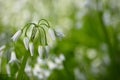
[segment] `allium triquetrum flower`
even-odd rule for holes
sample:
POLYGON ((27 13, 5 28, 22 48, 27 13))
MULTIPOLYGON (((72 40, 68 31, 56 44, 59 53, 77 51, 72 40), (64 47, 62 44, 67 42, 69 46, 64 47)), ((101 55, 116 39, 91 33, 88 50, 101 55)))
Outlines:
POLYGON ((11 52, 11 57, 9 63, 17 62, 18 61, 16 55, 14 51, 11 52))
POLYGON ((31 56, 33 56, 34 52, 34 46, 32 42, 29 43, 29 48, 31 56))
POLYGON ((38 48, 38 52, 40 57, 42 57, 43 51, 43 47, 39 45, 38 48))
POLYGON ((24 37, 23 42, 26 49, 27 51, 29 46, 29 41, 28 37, 24 37))
POLYGON ((56 40, 55 34, 53 30, 49 28, 48 30, 48 34, 49 33, 51 38, 53 39, 51 40, 56 40))
POLYGON ((14 42, 18 40, 18 39, 21 35, 22 34, 22 30, 18 30, 12 37, 13 38, 11 38, 14 42))

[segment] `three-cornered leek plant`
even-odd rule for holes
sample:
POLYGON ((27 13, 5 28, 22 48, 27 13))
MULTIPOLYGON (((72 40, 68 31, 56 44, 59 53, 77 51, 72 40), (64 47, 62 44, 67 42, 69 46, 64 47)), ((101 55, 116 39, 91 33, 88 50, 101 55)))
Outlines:
POLYGON ((52 39, 53 40, 57 39, 55 37, 54 31, 50 26, 47 20, 43 19, 42 19, 40 20, 39 20, 37 24, 35 23, 29 23, 27 24, 21 29, 16 32, 11 39, 14 41, 12 42, 16 42, 23 33, 24 35, 23 41, 25 48, 25 49, 29 51, 31 56, 35 55, 34 54, 34 42, 38 41, 37 42, 39 43, 38 48, 38 52, 41 57, 42 53, 42 49, 48 45, 46 33, 48 32, 50 36, 52 39))

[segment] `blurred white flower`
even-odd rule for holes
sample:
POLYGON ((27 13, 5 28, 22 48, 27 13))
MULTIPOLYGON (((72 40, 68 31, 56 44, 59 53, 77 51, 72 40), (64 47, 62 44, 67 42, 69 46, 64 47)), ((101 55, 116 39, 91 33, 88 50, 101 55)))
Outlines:
POLYGON ((94 59, 97 55, 97 51, 94 49, 88 49, 87 52, 87 57, 90 59, 94 59))
POLYGON ((34 46, 32 42, 29 43, 29 48, 31 56, 33 56, 34 52, 34 46))
POLYGON ((5 51, 0 51, 0 57, 2 57, 2 56, 4 52, 5 51))
POLYGON ((0 48, 0 52, 4 49, 5 49, 6 46, 4 45, 3 44, 0 48))
POLYGON ((46 63, 45 60, 44 60, 39 56, 38 55, 37 62, 37 63, 41 65, 46 63))
POLYGON ((57 68, 57 64, 51 61, 48 61, 47 64, 50 70, 54 70, 53 69, 57 68))
POLYGON ((22 34, 22 30, 18 30, 12 37, 13 38, 11 38, 14 42, 18 40, 18 39, 21 35, 22 34))
POLYGON ((17 62, 18 61, 16 57, 16 55, 14 51, 11 52, 11 57, 9 63, 17 62))
POLYGON ((40 57, 42 57, 43 51, 43 47, 39 45, 38 48, 38 52, 40 57))
POLYGON ((49 77, 51 72, 48 70, 43 70, 44 76, 45 78, 49 77))
POLYGON ((49 33, 52 40, 56 40, 55 34, 53 30, 52 29, 48 29, 48 33, 49 33))
POLYGON ((55 58, 55 63, 57 64, 61 64, 62 62, 62 60, 60 58, 56 57, 55 58))
POLYGON ((10 75, 11 73, 9 64, 6 64, 6 70, 9 77, 10 77, 10 75))
POLYGON ((62 39, 62 38, 66 36, 64 35, 62 30, 60 29, 55 29, 56 36, 60 39, 62 39))
POLYGON ((23 42, 26 49, 27 51, 29 46, 29 41, 28 37, 24 37, 23 42))
POLYGON ((63 62, 65 60, 65 56, 62 54, 61 53, 59 57, 63 62))
POLYGON ((27 63, 25 68, 25 72, 26 72, 28 76, 32 76, 31 70, 32 72, 32 67, 27 63))
POLYGON ((40 65, 36 64, 35 63, 35 67, 33 69, 33 74, 36 76, 38 76, 40 73, 41 72, 40 65))
POLYGON ((48 54, 50 50, 49 46, 45 46, 46 53, 48 54))
POLYGON ((33 74, 40 79, 44 79, 44 75, 43 71, 45 70, 41 69, 39 64, 35 64, 35 66, 33 70, 33 74))

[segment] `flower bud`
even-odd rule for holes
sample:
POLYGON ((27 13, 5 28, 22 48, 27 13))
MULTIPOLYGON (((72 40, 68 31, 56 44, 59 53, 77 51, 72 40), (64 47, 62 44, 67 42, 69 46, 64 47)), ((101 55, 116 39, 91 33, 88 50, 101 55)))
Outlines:
POLYGON ((33 56, 34 52, 34 47, 32 42, 29 43, 29 48, 31 56, 33 56))
POLYGON ((51 38, 53 39, 51 40, 56 40, 55 34, 53 30, 51 29, 49 29, 48 32, 49 33, 51 38))
POLYGON ((4 49, 5 49, 6 46, 4 45, 3 44, 0 48, 0 52, 4 49))
POLYGON ((28 37, 25 37, 23 40, 24 45, 26 49, 27 51, 29 46, 29 41, 28 37))
POLYGON ((11 52, 11 57, 9 63, 11 63, 17 61, 16 55, 14 51, 11 52))
POLYGON ((40 57, 42 57, 43 51, 42 45, 41 47, 39 44, 38 48, 38 52, 40 57))
POLYGON ((22 34, 22 30, 18 30, 12 37, 13 38, 11 38, 14 42, 18 40, 18 39, 21 35, 22 34))

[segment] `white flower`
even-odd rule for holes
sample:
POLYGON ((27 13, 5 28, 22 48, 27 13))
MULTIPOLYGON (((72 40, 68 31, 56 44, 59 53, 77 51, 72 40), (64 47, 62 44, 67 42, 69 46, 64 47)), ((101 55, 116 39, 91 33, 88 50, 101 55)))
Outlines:
POLYGON ((50 75, 52 73, 48 70, 45 70, 45 68, 43 71, 45 79, 46 77, 47 79, 50 75))
POLYGON ((41 58, 42 57, 38 56, 37 61, 38 64, 42 65, 46 64, 46 61, 41 58))
POLYGON ((0 52, 7 46, 3 45, 0 47, 0 52))
POLYGON ((65 36, 62 30, 60 29, 56 29, 55 32, 57 37, 60 39, 64 38, 65 36))
POLYGON ((32 42, 29 43, 29 48, 31 56, 33 56, 34 52, 34 47, 32 42))
POLYGON ((22 30, 18 30, 12 37, 11 39, 14 41, 17 41, 20 36, 21 36, 22 32, 22 30))
POLYGON ((61 53, 59 57, 55 57, 54 61, 55 61, 56 64, 62 64, 62 63, 65 59, 64 55, 62 54, 61 53))
POLYGON ((14 51, 11 52, 11 57, 9 63, 16 62, 17 60, 16 55, 14 51))
POLYGON ((27 63, 24 71, 26 72, 29 77, 32 76, 31 70, 32 72, 32 67, 27 63))
POLYGON ((38 52, 40 57, 42 57, 43 51, 43 47, 39 45, 38 48, 38 52))
POLYGON ((56 57, 55 59, 55 63, 58 64, 62 64, 62 60, 60 58, 56 57))
POLYGON ((63 62, 65 60, 65 56, 62 54, 61 53, 59 57, 63 62))
POLYGON ((6 65, 6 70, 9 77, 10 77, 10 73, 11 73, 9 64, 6 65))
POLYGON ((25 37, 23 40, 24 45, 26 49, 27 51, 29 46, 29 41, 28 37, 25 37))
POLYGON ((50 47, 48 46, 44 46, 45 51, 46 55, 47 58, 50 50, 50 47))
POLYGON ((51 40, 56 40, 55 34, 53 30, 51 29, 49 29, 48 32, 49 33, 51 38, 53 39, 51 40))
MULTIPOLYGON (((34 68, 33 69, 33 74, 36 76, 40 76, 40 74, 41 74, 43 70, 41 69, 39 64, 35 64, 34 68)), ((42 77, 43 77, 43 76, 42 75, 42 77)))
POLYGON ((53 69, 57 68, 57 64, 51 61, 48 61, 47 64, 50 70, 54 70, 53 69))
POLYGON ((50 47, 49 46, 45 46, 45 50, 47 54, 49 53, 50 49, 50 47))

